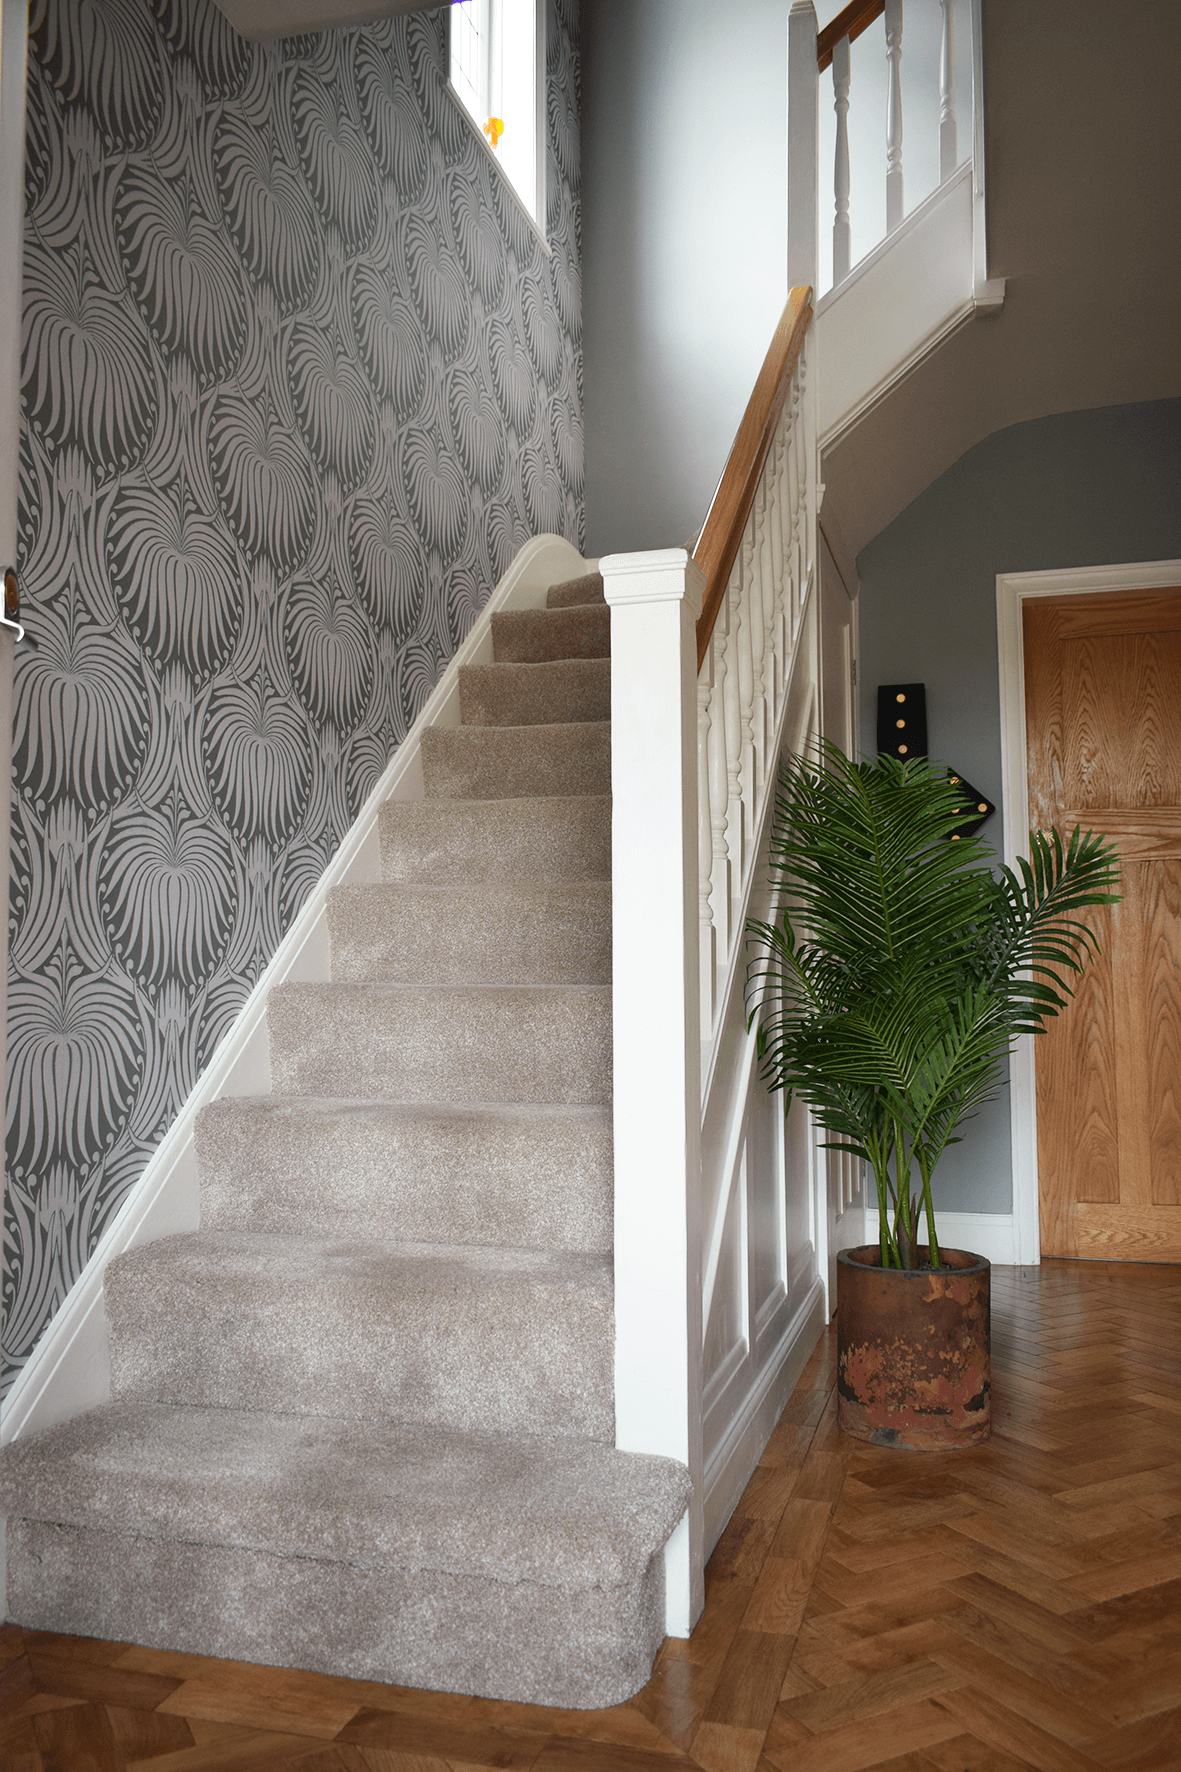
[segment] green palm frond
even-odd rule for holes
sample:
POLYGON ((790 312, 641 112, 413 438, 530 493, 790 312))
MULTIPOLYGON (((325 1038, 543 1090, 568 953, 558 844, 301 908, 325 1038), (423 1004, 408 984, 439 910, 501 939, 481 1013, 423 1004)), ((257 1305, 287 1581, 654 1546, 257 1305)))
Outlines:
POLYGON ((964 817, 960 799, 944 772, 924 758, 905 763, 887 756, 857 762, 823 742, 812 759, 793 758, 781 772, 770 852, 771 876, 790 907, 772 921, 747 924, 755 949, 746 984, 750 1020, 757 1018, 761 1074, 771 1088, 802 1097, 832 1141, 872 1164, 878 1188, 883 1259, 905 1260, 905 1239, 887 1223, 890 1209, 909 1223, 910 1161, 917 1162, 934 1247, 930 1172, 963 1121, 1003 1086, 1006 1056, 1018 1034, 1037 1031, 1070 1000, 1069 982, 1098 950, 1094 932, 1073 913, 1118 900, 1118 864, 1111 846, 1091 833, 1034 833, 1029 859, 992 873, 988 846, 974 840, 949 841, 964 817))

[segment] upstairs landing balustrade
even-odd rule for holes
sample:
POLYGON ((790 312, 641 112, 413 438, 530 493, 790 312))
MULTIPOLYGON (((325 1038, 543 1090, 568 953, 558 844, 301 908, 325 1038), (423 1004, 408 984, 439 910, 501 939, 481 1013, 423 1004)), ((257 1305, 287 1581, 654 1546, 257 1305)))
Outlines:
POLYGON ((980 310, 996 309, 1003 300, 1004 281, 988 279, 986 267, 980 0, 854 0, 819 30, 814 0, 794 0, 789 18, 788 276, 791 284, 809 283, 825 292, 817 304, 819 431, 821 446, 830 445, 946 334, 980 310), (831 205, 820 198, 832 166, 831 205))

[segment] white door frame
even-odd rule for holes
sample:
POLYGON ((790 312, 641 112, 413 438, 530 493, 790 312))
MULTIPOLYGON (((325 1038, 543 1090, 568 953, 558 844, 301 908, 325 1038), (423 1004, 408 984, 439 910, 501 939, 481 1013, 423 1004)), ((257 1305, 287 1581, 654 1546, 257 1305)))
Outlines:
MULTIPOLYGON (((1024 847, 1029 825, 1022 607, 1030 599, 1127 590, 1157 591, 1181 586, 1181 560, 1171 560, 996 575, 1002 762, 1002 803, 1005 861, 1012 868, 1024 847)), ((1036 1265, 1040 1259, 1034 1035, 1020 1037, 1011 1058, 1010 1083, 1014 1259, 1019 1265, 1036 1265)))

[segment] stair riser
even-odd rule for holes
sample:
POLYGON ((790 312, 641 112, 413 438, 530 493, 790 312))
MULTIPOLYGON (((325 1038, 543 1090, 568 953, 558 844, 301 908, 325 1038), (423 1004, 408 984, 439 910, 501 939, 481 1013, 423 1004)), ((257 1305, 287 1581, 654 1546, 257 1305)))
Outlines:
POLYGON ((566 581, 550 587, 547 593, 547 608, 554 609, 605 603, 604 581, 601 573, 595 572, 573 580, 566 581))
POLYGON ((560 1589, 439 1573, 375 1570, 16 1520, 8 1521, 8 1615, 26 1629, 78 1634, 195 1654, 526 1703, 593 1709, 621 1703, 645 1685, 664 1632, 663 1557, 657 1551, 642 1579, 618 1588, 560 1589))
POLYGON ((610 654, 610 611, 606 604, 591 604, 574 607, 500 612, 491 617, 494 661, 498 663, 537 663, 584 658, 608 658, 610 654))
POLYGON ((543 664, 499 664, 483 667, 464 667, 459 673, 462 724, 470 726, 518 726, 567 722, 578 723, 610 720, 611 714, 610 663, 606 658, 543 664))
POLYGON ((462 885, 533 878, 553 881, 608 880, 611 869, 611 806, 609 797, 587 796, 575 798, 520 799, 512 801, 390 801, 381 811, 379 823, 383 877, 386 882, 462 885))
POLYGON ((158 1244, 120 1257, 107 1269, 106 1306, 110 1335, 113 1397, 130 1401, 424 1423, 460 1430, 613 1438, 613 1319, 609 1281, 596 1262, 580 1277, 531 1272, 527 1262, 473 1269, 451 1260, 425 1264, 374 1259, 370 1245, 338 1243, 322 1261, 289 1266, 269 1260, 265 1251, 206 1259, 197 1240, 185 1258, 158 1244))
POLYGON ((427 1112, 349 1103, 314 1113, 272 1097, 251 1104, 222 1101, 203 1111, 196 1126, 203 1227, 344 1238, 371 1237, 376 1222, 395 1240, 610 1252, 612 1245, 613 1178, 610 1118, 599 1110, 561 1111, 427 1112))
POLYGON ((421 754, 426 799, 493 800, 556 796, 607 795, 611 792, 609 723, 593 722, 578 726, 428 728, 422 735, 421 754))
POLYGON ((424 890, 366 885, 340 888, 331 895, 328 907, 333 981, 383 981, 414 985, 605 985, 611 980, 611 912, 609 887, 570 886, 539 889, 424 890))
POLYGON ((272 1080, 275 1093, 426 1102, 608 1103, 611 1095, 610 991, 603 987, 507 990, 420 990, 346 985, 337 987, 289 986, 274 991, 268 1009, 272 1080))

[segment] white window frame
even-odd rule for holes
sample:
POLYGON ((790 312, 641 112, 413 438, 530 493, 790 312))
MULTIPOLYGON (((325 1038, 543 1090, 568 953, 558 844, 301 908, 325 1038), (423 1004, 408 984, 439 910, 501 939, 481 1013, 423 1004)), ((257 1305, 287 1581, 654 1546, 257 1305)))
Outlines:
POLYGON ((448 89, 542 243, 549 251, 545 230, 546 204, 546 77, 545 0, 453 0, 448 10, 448 89), (531 70, 517 64, 516 77, 526 86, 531 81, 532 93, 521 100, 533 121, 532 164, 519 165, 503 151, 513 119, 506 118, 505 136, 495 149, 482 128, 486 117, 503 115, 502 106, 506 106, 506 89, 514 78, 514 69, 504 67, 505 8, 515 4, 532 10, 531 70), (456 38, 455 15, 458 7, 475 13, 486 52, 473 80, 454 74, 452 56, 456 38))

